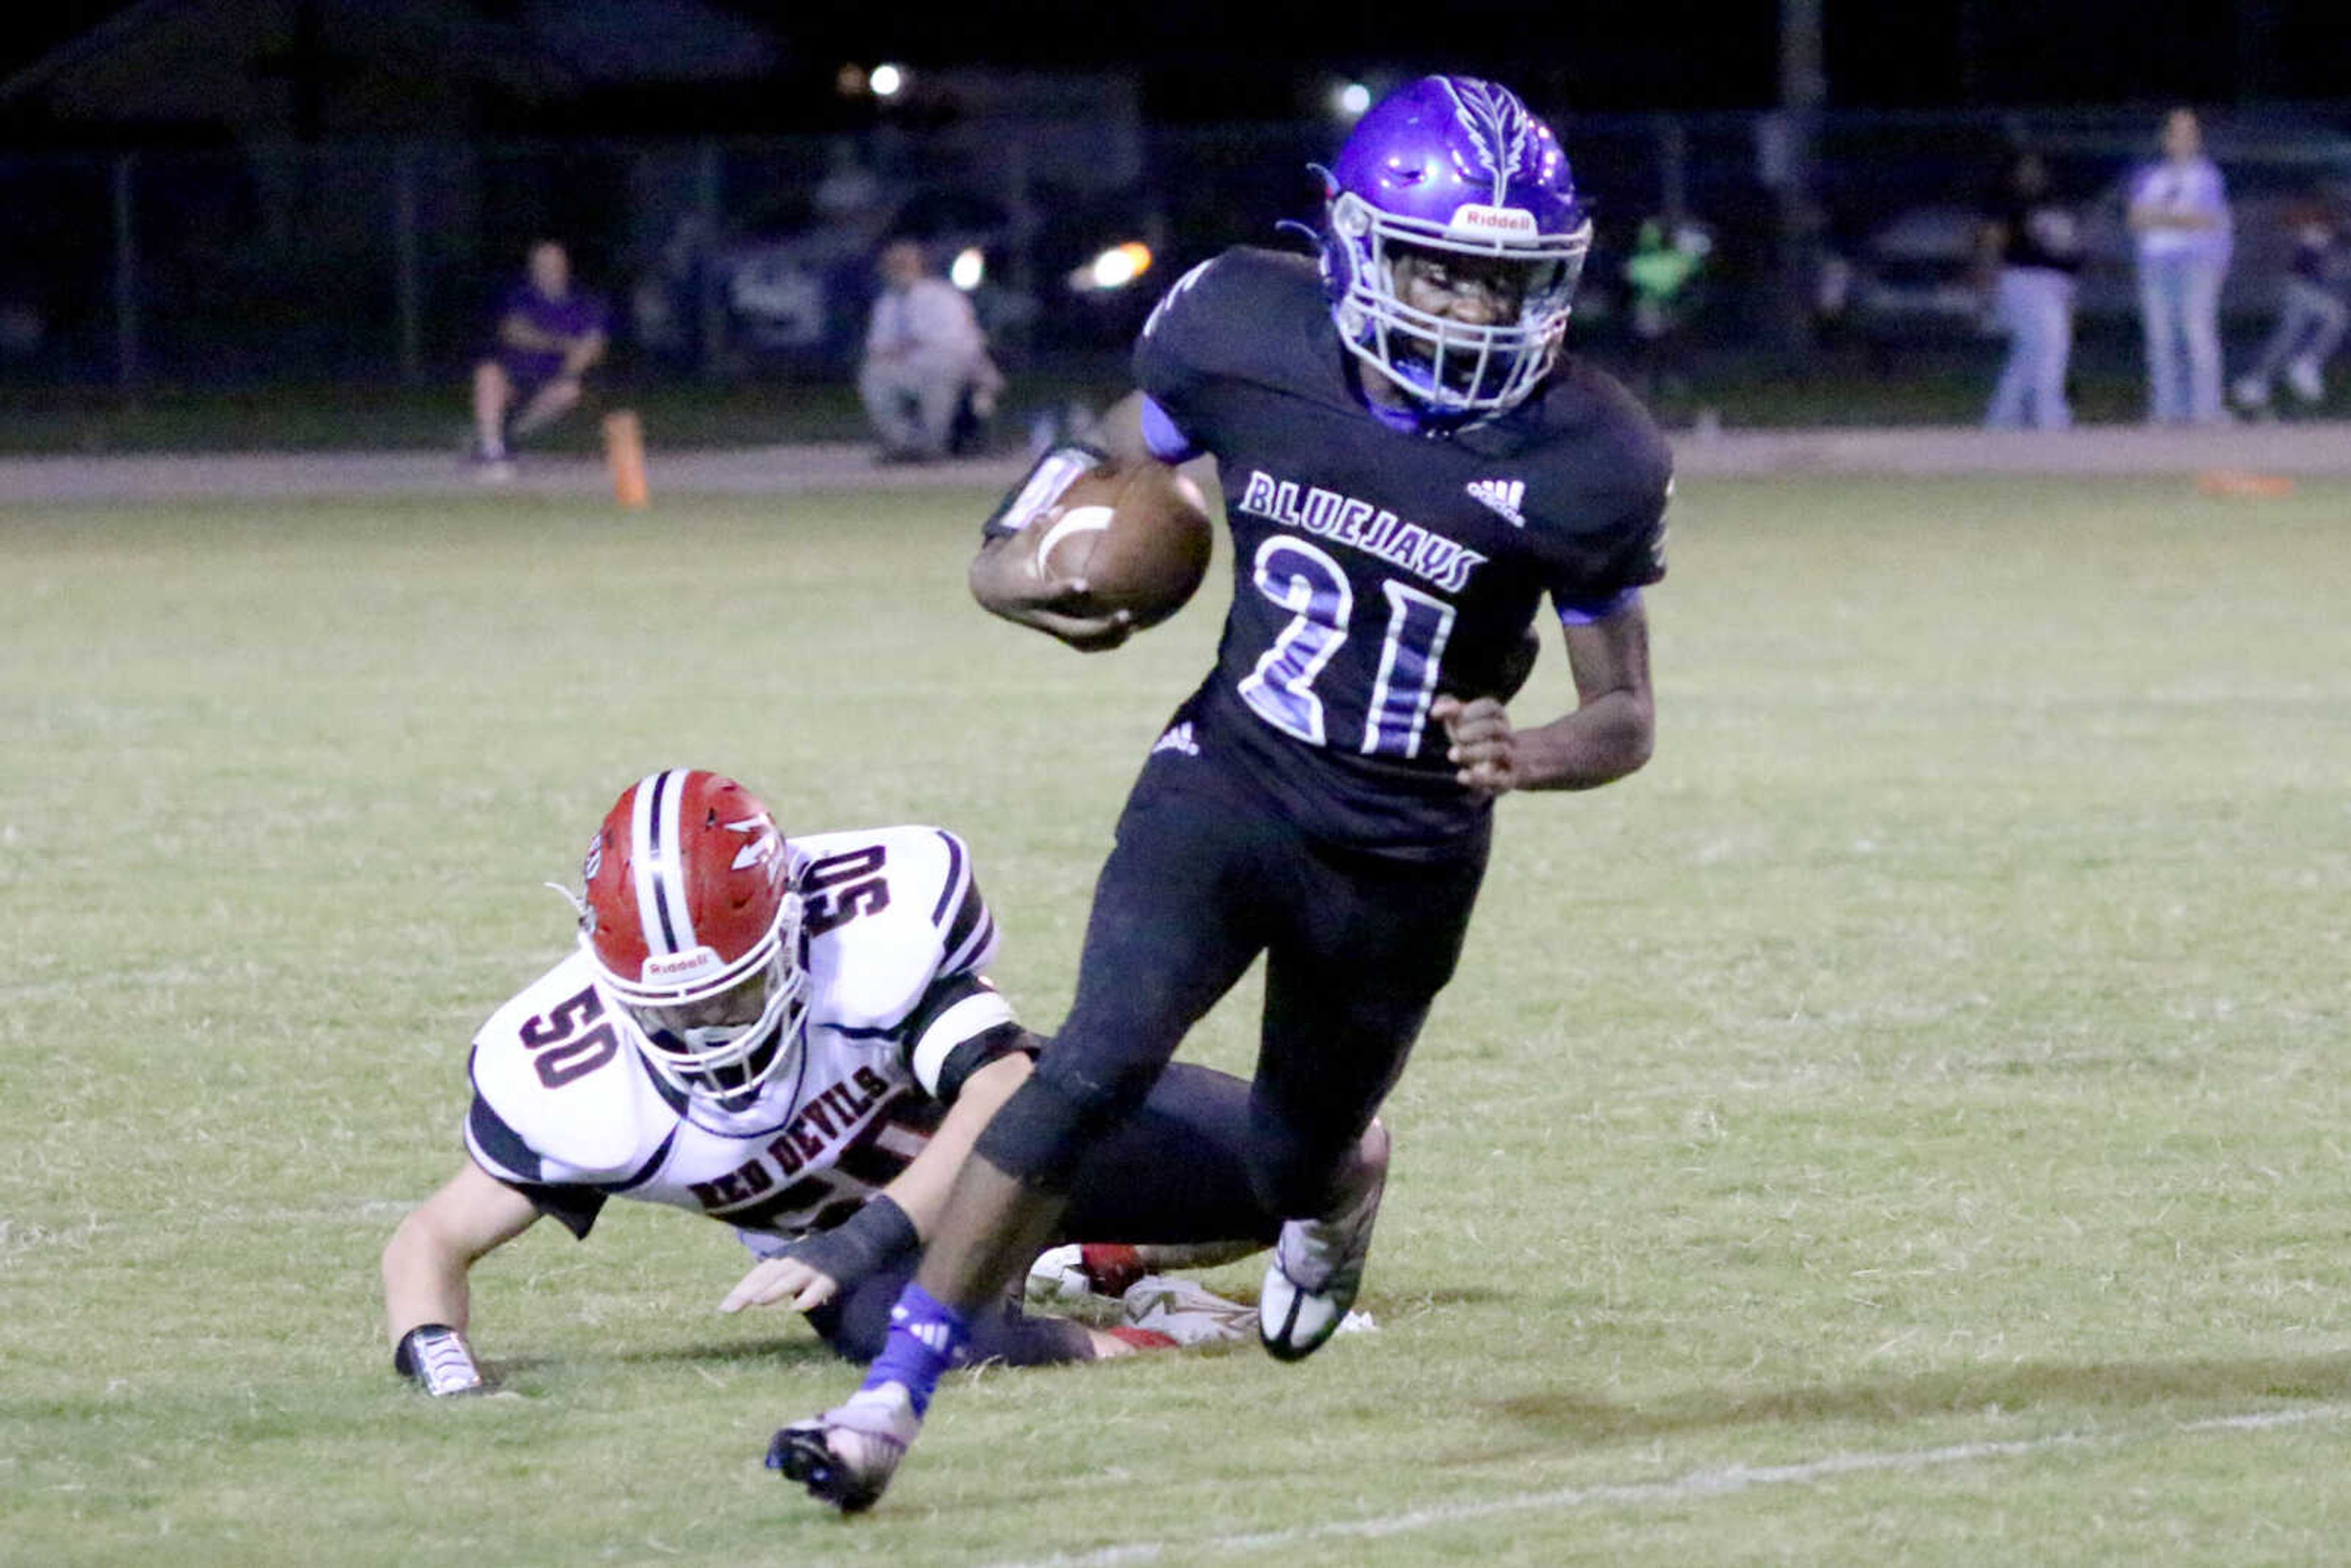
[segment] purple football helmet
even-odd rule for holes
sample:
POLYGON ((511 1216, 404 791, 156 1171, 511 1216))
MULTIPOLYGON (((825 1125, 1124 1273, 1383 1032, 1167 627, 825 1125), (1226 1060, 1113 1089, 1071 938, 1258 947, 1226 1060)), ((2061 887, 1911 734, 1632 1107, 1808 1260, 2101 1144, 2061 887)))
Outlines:
POLYGON ((1322 276, 1341 339, 1363 363, 1403 390, 1420 409, 1441 418, 1486 419, 1515 406, 1531 393, 1555 362, 1593 228, 1577 199, 1569 165, 1551 130, 1506 87, 1465 76, 1430 76, 1392 93, 1362 117, 1326 177, 1327 222, 1320 239, 1322 276), (1519 262, 1524 266, 1517 320, 1476 327, 1410 307, 1399 297, 1392 267, 1399 254, 1416 250, 1519 262))

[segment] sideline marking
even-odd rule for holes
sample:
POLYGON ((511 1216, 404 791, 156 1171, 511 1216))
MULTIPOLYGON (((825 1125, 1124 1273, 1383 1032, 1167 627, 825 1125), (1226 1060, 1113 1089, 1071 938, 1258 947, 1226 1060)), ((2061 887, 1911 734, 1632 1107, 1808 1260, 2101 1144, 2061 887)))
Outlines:
POLYGON ((1145 1541, 1112 1545, 1083 1552, 998 1562, 987 1568, 1116 1568, 1123 1564, 1155 1562, 1171 1552, 1256 1552, 1341 1539, 1378 1539, 1439 1526, 1513 1514, 1624 1504, 1684 1501, 1731 1495, 1760 1488, 1802 1484, 1849 1474, 1919 1470, 1990 1459, 2011 1458, 2068 1448, 2112 1450, 2184 1433, 2262 1431, 2351 1418, 2351 1404, 2338 1404, 2227 1416, 2112 1434, 2062 1432, 2038 1437, 1957 1444, 1925 1449, 1845 1453, 1792 1464, 1764 1466, 1738 1465, 1692 1471, 1669 1479, 1563 1488, 1363 1519, 1183 1541, 1145 1541))

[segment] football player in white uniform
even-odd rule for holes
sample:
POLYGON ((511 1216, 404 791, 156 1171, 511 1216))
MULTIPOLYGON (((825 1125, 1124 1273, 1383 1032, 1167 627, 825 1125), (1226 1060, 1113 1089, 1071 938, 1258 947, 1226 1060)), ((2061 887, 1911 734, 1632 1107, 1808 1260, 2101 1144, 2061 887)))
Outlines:
MULTIPOLYGON (((603 820, 584 861, 578 949, 496 1012, 474 1040, 466 1163, 397 1228, 381 1262, 395 1365, 436 1396, 479 1390, 485 1381, 466 1340, 471 1265, 549 1214, 582 1239, 610 1196, 665 1204, 728 1222, 759 1260, 720 1307, 790 1301, 842 1355, 868 1361, 884 1342, 888 1314, 977 1129, 1027 1076, 1035 1044, 983 973, 998 938, 961 841, 934 827, 904 827, 786 840, 759 800, 729 778, 674 768, 632 784, 603 820)), ((1240 1155, 1249 1113, 1247 1084, 1197 1069, 1177 1079, 1095 1163, 1064 1239, 1215 1249, 1228 1257, 1270 1242, 1279 1223, 1253 1196, 1240 1155)), ((1128 1294, 1130 1315, 1152 1304, 1144 1323, 1102 1331, 1005 1305, 970 1355, 1019 1364, 1089 1359, 1249 1330, 1253 1316, 1185 1282, 1146 1281, 1128 1294)))

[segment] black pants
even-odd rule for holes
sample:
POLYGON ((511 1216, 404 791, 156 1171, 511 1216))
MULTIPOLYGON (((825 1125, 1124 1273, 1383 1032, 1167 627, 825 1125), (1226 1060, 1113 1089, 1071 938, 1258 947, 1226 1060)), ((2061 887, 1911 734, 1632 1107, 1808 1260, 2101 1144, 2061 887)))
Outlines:
MULTIPOLYGON (((1270 1245, 1280 1221, 1257 1200, 1243 1157, 1250 1119, 1249 1085, 1231 1076, 1191 1064, 1176 1064, 1161 1078, 1137 1113, 1087 1149, 1057 1237, 1061 1240, 1176 1244, 1249 1240, 1270 1245)), ((886 1337, 889 1310, 920 1261, 917 1253, 855 1282, 832 1302, 807 1315, 833 1350, 851 1360, 867 1362, 879 1353, 886 1337)), ((968 1355, 1021 1365, 1083 1359, 1090 1344, 1081 1329, 1061 1319, 1029 1316, 1009 1305, 976 1320, 968 1355)))
POLYGON ((1211 760, 1174 751, 1155 755, 1130 798, 1095 893, 1073 1009, 1038 1062, 1044 1089, 1083 1109, 1085 1127, 1112 1127, 1143 1102, 1188 1030, 1263 952, 1267 958, 1266 997, 1245 1154, 1258 1201, 1274 1216, 1311 1216, 1327 1205, 1333 1178, 1401 1072, 1435 997, 1454 973, 1484 869, 1489 836, 1482 829, 1443 859, 1414 860, 1349 850, 1302 834, 1246 780, 1226 776, 1211 760))

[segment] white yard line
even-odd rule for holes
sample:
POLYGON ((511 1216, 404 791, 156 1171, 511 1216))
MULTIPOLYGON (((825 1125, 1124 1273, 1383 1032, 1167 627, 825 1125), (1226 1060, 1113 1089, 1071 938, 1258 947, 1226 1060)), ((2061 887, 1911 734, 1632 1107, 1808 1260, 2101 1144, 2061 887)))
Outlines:
POLYGON ((1598 1507, 1684 1503, 1771 1487, 1807 1485, 1842 1476, 1923 1470, 2072 1449, 2107 1451, 2185 1434, 2263 1431, 2351 1419, 2351 1404, 2330 1404, 2217 1417, 2116 1432, 2062 1432, 2038 1437, 1958 1444, 1922 1449, 1849 1452, 1776 1467, 1740 1465, 1691 1471, 1672 1479, 1562 1488, 1261 1532, 1132 1542, 1080 1552, 999 1562, 987 1568, 1102 1568, 1156 1562, 1170 1555, 1242 1554, 1352 1539, 1378 1539, 1509 1515, 1570 1511, 1598 1507))

